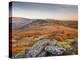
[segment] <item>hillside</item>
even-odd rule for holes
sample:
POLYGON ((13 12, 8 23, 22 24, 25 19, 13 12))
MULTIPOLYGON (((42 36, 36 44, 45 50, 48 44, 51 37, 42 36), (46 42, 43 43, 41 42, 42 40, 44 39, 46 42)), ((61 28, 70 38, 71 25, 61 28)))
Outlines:
POLYGON ((63 42, 66 40, 71 40, 75 42, 77 37, 78 37, 77 34, 78 36, 77 32, 78 34, 77 25, 77 21, 62 21, 58 20, 46 19, 34 19, 36 20, 32 19, 25 19, 21 18, 23 19, 18 18, 14 20, 12 20, 13 22, 12 23, 13 27, 12 25, 13 30, 15 31, 12 31, 12 37, 10 41, 11 43, 12 41, 12 50, 13 56, 17 55, 19 52, 24 51, 25 51, 26 48, 26 51, 32 47, 36 42, 42 39, 47 39, 52 40, 56 39, 57 41, 62 43, 63 42), (13 25, 17 25, 16 28, 15 30, 14 28, 16 27, 13 25))

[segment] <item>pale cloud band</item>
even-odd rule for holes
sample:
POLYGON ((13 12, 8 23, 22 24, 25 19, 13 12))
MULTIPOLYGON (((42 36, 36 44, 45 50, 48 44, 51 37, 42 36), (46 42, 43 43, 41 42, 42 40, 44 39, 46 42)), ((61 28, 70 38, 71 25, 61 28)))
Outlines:
POLYGON ((24 2, 13 2, 12 6, 13 4, 12 9, 12 16, 15 17, 21 17, 33 19, 53 19, 66 20, 77 20, 78 18, 78 6, 76 5, 67 5, 53 4, 44 4, 38 3, 40 4, 36 3, 24 2))

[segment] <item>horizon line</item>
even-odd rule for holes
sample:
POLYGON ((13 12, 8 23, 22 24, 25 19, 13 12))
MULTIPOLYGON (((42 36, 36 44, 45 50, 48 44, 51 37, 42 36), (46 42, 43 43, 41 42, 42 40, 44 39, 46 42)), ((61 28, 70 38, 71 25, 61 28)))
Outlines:
MULTIPOLYGON (((52 19, 56 20, 65 21, 78 21, 78 19, 75 20, 67 19, 62 20, 64 19, 60 19, 50 18, 33 18, 34 19, 38 20, 36 19, 42 19, 43 20, 47 19, 54 20, 52 19)), ((29 19, 33 19, 31 18, 24 17, 20 17, 16 16, 18 17, 15 16, 11 17, 13 16, 9 16, 9 18, 22 18, 29 19)))

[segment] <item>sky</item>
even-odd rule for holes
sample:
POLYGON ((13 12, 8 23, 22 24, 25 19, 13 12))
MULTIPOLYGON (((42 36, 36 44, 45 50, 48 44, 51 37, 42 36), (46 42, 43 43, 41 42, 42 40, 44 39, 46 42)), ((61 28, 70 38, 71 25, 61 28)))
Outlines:
MULTIPOLYGON (((78 18, 78 9, 77 5, 68 5, 54 4, 45 4, 41 3, 43 4, 39 3, 35 3, 25 2, 13 2, 12 5, 12 17, 20 17, 34 19, 51 19, 64 20, 77 20, 78 18)), ((10 10, 11 10, 11 9, 10 8, 10 10)))

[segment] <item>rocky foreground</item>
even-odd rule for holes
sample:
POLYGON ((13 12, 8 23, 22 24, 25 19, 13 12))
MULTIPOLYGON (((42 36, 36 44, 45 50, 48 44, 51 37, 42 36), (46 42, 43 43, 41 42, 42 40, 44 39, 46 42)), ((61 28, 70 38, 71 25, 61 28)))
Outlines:
POLYGON ((60 55, 74 55, 74 54, 77 54, 77 42, 75 43, 75 41, 78 41, 73 39, 65 40, 64 42, 59 42, 57 40, 54 39, 54 40, 49 40, 49 39, 42 39, 36 42, 29 50, 26 50, 24 52, 23 51, 17 54, 15 56, 13 56, 13 58, 30 58, 30 57, 60 56, 60 55), (74 45, 75 44, 75 45, 74 45))

